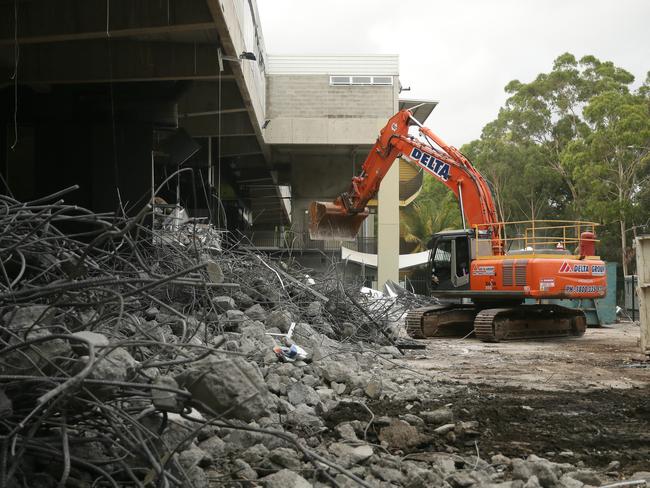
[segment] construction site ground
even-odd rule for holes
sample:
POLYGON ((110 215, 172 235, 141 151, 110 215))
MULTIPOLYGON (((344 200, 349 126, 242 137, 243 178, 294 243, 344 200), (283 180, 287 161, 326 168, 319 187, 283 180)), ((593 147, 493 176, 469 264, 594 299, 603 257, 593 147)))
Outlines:
MULTIPOLYGON (((397 363, 412 370, 413 374, 435 377, 444 391, 439 398, 422 399, 422 408, 439 404, 444 399, 459 417, 479 421, 483 434, 476 446, 485 457, 498 453, 514 457, 537 453, 557 462, 583 463, 587 466, 603 468, 613 461, 620 461, 620 472, 650 471, 650 361, 638 352, 639 326, 628 322, 604 328, 590 328, 580 339, 555 339, 501 343, 484 343, 472 338, 429 339, 426 350, 412 351, 397 363)), ((408 402, 385 405, 381 414, 390 415, 409 408, 408 402)))

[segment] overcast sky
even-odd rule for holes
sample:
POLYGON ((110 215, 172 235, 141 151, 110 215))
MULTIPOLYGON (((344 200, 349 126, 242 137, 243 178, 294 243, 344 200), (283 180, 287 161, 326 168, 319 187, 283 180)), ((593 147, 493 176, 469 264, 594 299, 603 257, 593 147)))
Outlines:
POLYGON ((512 78, 530 82, 538 73, 551 70, 553 59, 567 51, 579 57, 590 53, 602 60, 610 60, 634 74, 639 85, 650 68, 650 0, 330 0, 257 0, 267 51, 271 54, 400 54, 400 82, 412 90, 401 94, 406 98, 434 99, 440 102, 426 124, 451 144, 458 146, 478 137, 484 125, 495 118, 506 98, 503 88, 512 78))

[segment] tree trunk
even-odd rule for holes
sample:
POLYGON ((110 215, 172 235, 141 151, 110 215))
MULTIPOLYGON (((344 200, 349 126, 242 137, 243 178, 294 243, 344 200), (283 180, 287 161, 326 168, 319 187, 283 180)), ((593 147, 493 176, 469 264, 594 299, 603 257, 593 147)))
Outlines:
POLYGON ((626 237, 626 224, 625 220, 621 214, 620 224, 621 234, 621 241, 622 263, 623 275, 626 276, 628 275, 627 256, 626 250, 627 246, 626 237))
POLYGON ((623 161, 621 157, 617 157, 618 173, 618 179, 617 183, 618 191, 618 200, 620 221, 621 241, 621 256, 623 273, 624 277, 628 275, 627 256, 626 247, 627 249, 626 234, 626 221, 623 210, 624 198, 624 193, 623 189, 624 185, 624 174, 623 161))

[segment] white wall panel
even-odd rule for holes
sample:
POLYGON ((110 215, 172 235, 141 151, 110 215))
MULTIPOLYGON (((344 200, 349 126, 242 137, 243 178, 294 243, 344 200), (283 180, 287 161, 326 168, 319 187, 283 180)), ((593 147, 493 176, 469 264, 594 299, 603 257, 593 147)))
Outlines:
POLYGON ((399 75, 399 55, 333 55, 301 56, 267 55, 267 74, 315 74, 338 75, 376 75, 395 76, 399 75))

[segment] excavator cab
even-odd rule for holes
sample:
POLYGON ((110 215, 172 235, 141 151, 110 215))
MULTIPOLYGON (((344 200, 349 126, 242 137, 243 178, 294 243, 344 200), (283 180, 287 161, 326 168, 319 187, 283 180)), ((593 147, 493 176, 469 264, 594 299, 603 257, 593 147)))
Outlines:
POLYGON ((435 234, 429 242, 430 256, 429 265, 432 290, 464 290, 469 289, 470 269, 470 243, 473 232, 461 230, 445 231, 435 234))

